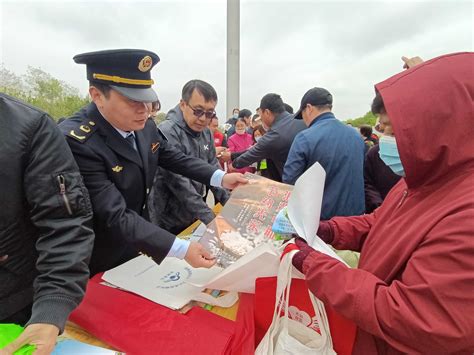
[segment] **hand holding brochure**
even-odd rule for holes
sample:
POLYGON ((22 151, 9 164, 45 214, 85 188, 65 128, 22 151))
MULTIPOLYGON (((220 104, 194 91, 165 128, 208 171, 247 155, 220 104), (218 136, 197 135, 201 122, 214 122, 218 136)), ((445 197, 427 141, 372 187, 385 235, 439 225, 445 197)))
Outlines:
MULTIPOLYGON (((324 243, 316 234, 318 228, 325 178, 325 170, 316 162, 297 181, 294 187, 250 174, 246 174, 250 181, 247 185, 241 186, 234 190, 230 198, 219 215, 209 224, 206 231, 199 241, 217 257, 220 267, 215 266, 210 269, 193 269, 183 260, 167 257, 159 266, 149 258, 140 256, 104 274, 103 279, 126 290, 139 294, 153 301, 174 309, 180 308, 191 300, 201 297, 203 288, 243 292, 255 292, 255 278, 262 277, 275 276, 278 271, 281 241, 276 241, 272 226, 280 211, 287 205, 287 212, 279 217, 289 217, 279 227, 283 230, 297 234, 316 250, 342 261, 329 246, 324 243)), ((206 300, 197 299, 206 303, 212 303, 206 300)))
POLYGON ((287 205, 293 186, 284 184, 252 174, 244 174, 249 180, 249 184, 240 186, 232 192, 231 196, 219 215, 209 224, 207 230, 199 242, 216 257, 219 266, 227 267, 252 250, 262 244, 269 243, 277 246, 282 243, 275 240, 275 235, 272 231, 271 226, 278 212, 287 205))

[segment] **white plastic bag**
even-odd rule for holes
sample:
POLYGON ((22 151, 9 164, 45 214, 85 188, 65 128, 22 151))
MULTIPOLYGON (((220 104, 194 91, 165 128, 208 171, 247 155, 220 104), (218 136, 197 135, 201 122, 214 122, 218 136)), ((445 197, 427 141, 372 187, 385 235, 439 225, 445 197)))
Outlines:
POLYGON ((329 355, 336 354, 333 348, 327 317, 325 310, 324 305, 309 292, 309 295, 315 312, 315 316, 320 330, 320 334, 301 323, 289 318, 288 306, 292 276, 292 258, 297 251, 291 251, 284 256, 280 265, 277 280, 276 298, 274 314, 272 322, 267 332, 255 351, 255 355, 279 355, 283 354, 288 355, 301 355, 310 354, 329 355), (282 309, 284 310, 284 315, 280 317, 282 309))

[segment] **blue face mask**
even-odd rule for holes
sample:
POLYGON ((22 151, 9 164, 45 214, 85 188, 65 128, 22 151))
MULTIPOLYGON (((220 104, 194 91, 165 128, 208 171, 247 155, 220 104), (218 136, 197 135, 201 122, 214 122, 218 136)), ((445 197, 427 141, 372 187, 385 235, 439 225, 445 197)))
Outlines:
POLYGON ((396 174, 400 176, 405 176, 405 172, 401 162, 398 150, 395 137, 385 135, 380 138, 379 143, 379 155, 382 161, 396 174))
POLYGON ((238 118, 238 113, 234 113, 233 116, 233 118, 238 118))

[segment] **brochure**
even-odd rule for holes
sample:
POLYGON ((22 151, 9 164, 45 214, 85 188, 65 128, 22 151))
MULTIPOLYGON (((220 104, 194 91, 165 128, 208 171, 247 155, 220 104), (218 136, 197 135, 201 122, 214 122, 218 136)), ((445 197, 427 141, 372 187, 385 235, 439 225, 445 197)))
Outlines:
POLYGON ((222 209, 220 213, 208 226, 199 242, 216 257, 218 265, 224 268, 227 267, 262 243, 281 244, 272 229, 272 225, 279 211, 287 205, 294 186, 277 182, 257 175, 246 173, 246 177, 250 182, 246 185, 240 186, 233 191, 230 198, 222 209))

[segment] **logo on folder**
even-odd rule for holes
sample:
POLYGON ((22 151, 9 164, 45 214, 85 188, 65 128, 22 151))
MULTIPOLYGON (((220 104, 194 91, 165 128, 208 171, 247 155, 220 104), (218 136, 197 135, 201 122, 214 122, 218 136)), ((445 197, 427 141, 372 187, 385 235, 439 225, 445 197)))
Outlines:
POLYGON ((192 274, 192 272, 190 268, 189 267, 185 267, 182 271, 171 271, 166 274, 162 277, 161 276, 160 280, 164 284, 156 287, 166 289, 174 288, 178 287, 186 282, 186 280, 190 278, 192 274))

